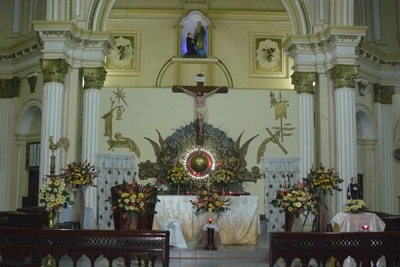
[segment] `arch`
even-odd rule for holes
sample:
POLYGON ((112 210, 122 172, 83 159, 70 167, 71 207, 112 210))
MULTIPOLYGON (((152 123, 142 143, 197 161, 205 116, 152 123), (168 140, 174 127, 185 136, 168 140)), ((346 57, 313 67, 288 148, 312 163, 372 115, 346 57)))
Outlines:
POLYGON ((39 112, 41 113, 42 108, 42 104, 40 100, 36 99, 32 99, 34 100, 29 101, 24 107, 21 113, 21 116, 19 120, 19 126, 18 130, 20 134, 29 134, 30 132, 30 128, 33 120, 36 113, 39 112))
POLYGON ((292 31, 293 34, 302 35, 310 34, 311 32, 311 26, 310 17, 307 10, 306 3, 302 0, 282 0, 282 3, 284 6, 289 15, 290 20, 292 25, 293 33, 292 31))
POLYGON ((87 28, 90 30, 95 31, 101 31, 105 29, 106 21, 108 17, 112 7, 114 4, 116 0, 92 0, 92 4, 90 9, 89 12, 88 24, 87 28))
POLYGON ((362 138, 365 139, 376 139, 376 135, 375 128, 371 114, 371 113, 368 108, 363 105, 357 105, 356 108, 356 115, 357 121, 359 121, 362 132, 363 133, 362 138))

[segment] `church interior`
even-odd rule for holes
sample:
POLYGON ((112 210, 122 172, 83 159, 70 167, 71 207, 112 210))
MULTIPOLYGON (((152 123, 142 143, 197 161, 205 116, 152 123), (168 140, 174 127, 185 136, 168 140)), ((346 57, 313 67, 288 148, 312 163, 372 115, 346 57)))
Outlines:
MULTIPOLYGON (((400 179, 396 177, 400 170, 400 5, 399 1, 359 0, 328 1, 298 0, 78 0, 46 1, 1 0, 0 5, 0 198, 0 213, 41 205, 40 191, 50 179, 62 174, 74 162, 91 163, 96 171, 96 177, 79 200, 75 191, 69 192, 73 201, 69 208, 82 204, 85 215, 85 229, 114 230, 116 226, 110 201, 111 189, 124 182, 155 186, 162 201, 157 204, 153 228, 160 231, 168 213, 178 212, 186 242, 194 239, 203 222, 187 224, 189 214, 184 207, 200 188, 214 184, 212 172, 228 165, 235 175, 235 186, 221 183, 218 190, 228 197, 231 211, 220 217, 218 237, 228 246, 252 247, 266 243, 259 237, 275 232, 285 232, 288 223, 283 211, 270 203, 278 197, 276 192, 305 179, 315 170, 331 170, 340 178, 336 189, 322 196, 324 210, 318 217, 318 230, 328 231, 337 214, 345 211, 345 205, 355 189, 367 208, 379 215, 400 216, 400 179), (182 165, 190 181, 167 187, 169 167, 182 165), (235 222, 235 216, 242 218, 240 230, 235 222)), ((243 255, 241 265, 245 264, 248 257, 243 255)), ((170 252, 180 257, 180 250, 170 252)))

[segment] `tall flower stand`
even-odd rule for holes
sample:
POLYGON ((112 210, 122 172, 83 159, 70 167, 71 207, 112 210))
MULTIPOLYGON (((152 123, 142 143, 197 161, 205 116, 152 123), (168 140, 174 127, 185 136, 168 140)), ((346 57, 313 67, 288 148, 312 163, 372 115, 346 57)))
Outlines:
POLYGON ((219 230, 218 226, 214 224, 210 223, 203 225, 203 231, 207 231, 207 244, 204 246, 204 250, 217 250, 217 248, 214 242, 215 240, 214 236, 216 231, 218 232, 219 230))
POLYGON ((295 215, 291 212, 285 212, 285 232, 290 232, 292 231, 292 227, 295 215))

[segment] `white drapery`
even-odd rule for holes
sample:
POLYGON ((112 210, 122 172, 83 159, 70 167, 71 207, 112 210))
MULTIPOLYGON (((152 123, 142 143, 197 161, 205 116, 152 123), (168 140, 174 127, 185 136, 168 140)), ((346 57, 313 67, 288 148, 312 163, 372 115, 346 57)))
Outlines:
POLYGON ((114 229, 113 219, 109 217, 112 215, 111 204, 107 200, 111 195, 111 187, 122 183, 123 181, 130 182, 135 178, 136 172, 134 172, 135 168, 135 159, 134 155, 108 154, 96 154, 96 165, 98 169, 98 187, 99 229, 114 229))
POLYGON ((292 185, 298 181, 299 181, 304 177, 300 177, 300 158, 263 158, 262 169, 264 174, 265 182, 265 193, 264 197, 265 205, 265 211, 267 223, 267 232, 278 232, 284 230, 284 214, 279 212, 279 210, 268 203, 276 197, 276 191, 286 184, 290 184, 292 185))

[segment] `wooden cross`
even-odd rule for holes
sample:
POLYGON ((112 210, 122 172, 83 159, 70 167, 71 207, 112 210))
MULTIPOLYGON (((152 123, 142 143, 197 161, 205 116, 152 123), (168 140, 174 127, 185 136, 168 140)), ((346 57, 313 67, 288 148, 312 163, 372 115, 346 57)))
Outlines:
MULTIPOLYGON (((198 74, 196 78, 197 86, 184 86, 184 87, 177 85, 172 87, 173 93, 184 92, 191 95, 195 98, 198 108, 205 106, 205 96, 206 98, 208 93, 210 95, 214 93, 227 93, 229 89, 225 86, 204 86, 204 82, 205 80, 203 74, 198 74), (196 94, 200 91, 206 95, 200 96, 196 94), (185 90, 183 92, 182 88, 185 90)), ((196 129, 196 145, 203 145, 203 135, 204 137, 203 127, 205 111, 201 111, 197 110, 198 117, 194 124, 196 129)))
MULTIPOLYGON (((187 90, 192 92, 195 93, 199 90, 203 92, 204 93, 208 93, 213 90, 217 88, 219 86, 204 86, 204 83, 205 79, 203 74, 198 74, 196 77, 197 86, 182 86, 187 90)), ((179 93, 183 92, 179 87, 178 85, 174 85, 171 90, 175 93, 179 93)), ((224 86, 221 86, 221 87, 222 88, 215 93, 227 93, 228 91, 228 87, 224 86)))

